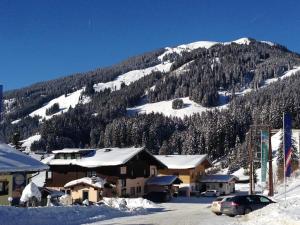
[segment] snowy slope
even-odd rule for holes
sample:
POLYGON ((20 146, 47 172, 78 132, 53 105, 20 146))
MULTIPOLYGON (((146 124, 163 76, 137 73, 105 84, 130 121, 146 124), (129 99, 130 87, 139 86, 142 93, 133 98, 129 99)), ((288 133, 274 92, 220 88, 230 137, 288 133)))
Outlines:
POLYGON ((29 114, 31 117, 38 116, 42 117, 42 119, 45 118, 46 120, 51 118, 55 115, 56 115, 67 112, 70 107, 74 107, 73 108, 80 102, 80 97, 83 91, 83 89, 81 89, 74 92, 67 95, 68 96, 62 95, 59 97, 52 100, 42 107, 29 114), (60 110, 59 112, 52 115, 46 115, 46 110, 53 106, 56 103, 58 103, 60 108, 60 110))
MULTIPOLYGON (((126 73, 120 75, 114 80, 109 82, 103 83, 94 84, 95 91, 99 92, 107 88, 111 89, 112 91, 119 90, 122 83, 127 85, 140 79, 145 76, 149 75, 154 71, 169 72, 172 65, 172 63, 168 61, 163 60, 164 56, 169 54, 176 53, 180 55, 183 51, 191 51, 198 48, 204 48, 208 49, 217 44, 228 45, 233 43, 243 45, 249 45, 251 41, 249 38, 240 38, 240 39, 228 42, 201 41, 191 43, 187 44, 183 44, 173 48, 167 47, 165 48, 165 52, 157 58, 162 62, 160 64, 148 68, 137 70, 130 71, 126 73)), ((63 95, 50 101, 47 104, 31 113, 30 112, 30 117, 39 116, 43 119, 51 119, 54 115, 58 115, 67 111, 68 111, 69 107, 74 107, 81 102, 80 101, 80 97, 85 87, 76 91, 67 95, 68 96, 63 95), (52 115, 47 116, 45 111, 56 103, 58 103, 60 107, 60 112, 52 115)), ((200 109, 202 106, 198 107, 187 110, 187 113, 180 113, 179 111, 179 116, 186 115, 184 114, 190 115, 196 112, 200 112, 207 109, 200 109)), ((178 75, 183 71, 185 71, 190 61, 184 65, 176 70, 173 74, 178 75)), ((5 103, 8 107, 14 103, 14 98, 9 100, 5 100, 5 103)), ((83 104, 87 103, 91 100, 86 98, 81 101, 83 104)), ((276 44, 270 42, 262 41, 262 43, 266 43, 272 46, 276 44)), ((17 120, 12 122, 14 124, 19 122, 21 120, 17 120)))
POLYGON ((228 107, 225 105, 217 107, 209 107, 211 108, 201 106, 188 98, 190 97, 187 97, 183 98, 179 98, 183 100, 184 106, 182 109, 173 109, 172 106, 172 102, 173 100, 164 101, 153 103, 149 103, 131 108, 127 109, 128 114, 131 115, 143 113, 149 114, 153 112, 154 113, 161 113, 166 116, 183 118, 186 116, 190 116, 197 113, 201 113, 207 111, 207 110, 222 109, 228 107))
MULTIPOLYGON (((291 76, 298 72, 300 72, 300 66, 298 66, 294 68, 284 73, 285 74, 280 77, 281 80, 291 76)), ((264 85, 265 86, 270 85, 270 84, 275 82, 278 81, 278 78, 273 78, 265 80, 264 85)))
MULTIPOLYGON (((215 45, 220 44, 225 45, 229 45, 233 43, 243 45, 249 45, 251 42, 252 41, 248 38, 241 38, 236 40, 228 42, 224 42, 206 41, 199 41, 187 44, 183 44, 173 48, 169 47, 165 47, 166 51, 160 56, 158 58, 162 61, 164 57, 165 56, 169 54, 176 53, 180 55, 183 51, 189 52, 195 49, 200 48, 204 48, 208 49, 214 46, 215 45)), ((268 44, 271 46, 274 46, 275 44, 271 42, 263 41, 260 42, 268 44)))
POLYGON ((25 148, 26 153, 27 152, 30 152, 30 149, 33 142, 38 141, 40 140, 41 136, 42 135, 37 134, 35 135, 34 135, 24 140, 20 141, 22 143, 21 146, 21 147, 25 148))
POLYGON ((114 91, 120 89, 122 83, 128 85, 142 78, 143 77, 148 75, 156 71, 165 72, 169 72, 171 67, 172 63, 168 62, 164 62, 155 66, 144 69, 130 71, 117 77, 118 78, 114 80, 109 82, 95 84, 94 87, 95 91, 99 92, 107 88, 108 88, 114 91))

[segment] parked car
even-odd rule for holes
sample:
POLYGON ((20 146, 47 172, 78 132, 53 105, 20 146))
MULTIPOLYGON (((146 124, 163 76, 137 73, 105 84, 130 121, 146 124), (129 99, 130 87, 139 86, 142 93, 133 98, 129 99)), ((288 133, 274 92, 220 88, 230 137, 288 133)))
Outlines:
POLYGON ((226 199, 226 200, 221 202, 221 213, 225 214, 230 216, 243 215, 250 213, 250 212, 264 207, 275 202, 270 199, 264 196, 260 195, 245 195, 243 196, 235 196, 231 198, 226 199))
POLYGON ((212 202, 211 207, 211 211, 217 215, 222 215, 221 208, 221 204, 222 202, 227 200, 228 198, 232 198, 232 196, 220 196, 222 197, 218 197, 212 202))
POLYGON ((160 191, 162 192, 150 192, 143 196, 144 198, 154 202, 165 202, 170 201, 171 197, 171 194, 169 192, 165 191, 160 191))
POLYGON ((216 197, 220 196, 220 192, 217 190, 208 190, 206 191, 201 193, 202 196, 211 197, 216 197))

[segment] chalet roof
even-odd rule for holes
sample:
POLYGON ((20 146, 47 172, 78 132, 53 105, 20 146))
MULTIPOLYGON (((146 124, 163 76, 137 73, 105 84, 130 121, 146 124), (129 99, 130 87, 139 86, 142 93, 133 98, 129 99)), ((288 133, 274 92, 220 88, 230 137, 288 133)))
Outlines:
POLYGON ((70 148, 66 148, 61 150, 55 150, 51 152, 55 154, 60 153, 73 153, 86 152, 96 150, 94 149, 86 149, 70 148))
POLYGON ((238 179, 236 176, 232 175, 220 175, 216 174, 214 175, 207 175, 201 178, 200 182, 203 183, 225 183, 230 182, 235 180, 239 180, 238 179))
MULTIPOLYGON (((135 156, 142 151, 146 152, 155 160, 165 166, 163 163, 162 163, 151 154, 142 147, 140 148, 131 147, 129 148, 106 148, 94 150, 91 151, 86 155, 81 158, 77 159, 55 159, 55 155, 47 158, 42 161, 50 165, 77 165, 82 167, 91 168, 107 166, 115 166, 122 165, 126 163, 135 156)), ((55 154, 67 152, 64 149, 62 150, 53 151, 55 154)))
POLYGON ((194 168, 196 167, 205 161, 207 161, 210 166, 211 164, 211 163, 208 159, 207 154, 202 154, 204 155, 156 155, 154 156, 158 159, 163 163, 170 169, 185 169, 194 168))
POLYGON ((165 176, 156 176, 152 177, 147 180, 146 185, 160 185, 162 186, 174 184, 179 184, 183 182, 176 176, 174 175, 167 175, 165 176))
POLYGON ((67 188, 81 184, 85 184, 92 187, 97 188, 104 188, 104 185, 107 183, 106 180, 99 177, 85 177, 83 178, 82 178, 71 181, 64 185, 65 188, 67 188))
POLYGON ((0 172, 32 172, 41 171, 49 169, 49 167, 48 166, 33 158, 13 148, 6 144, 0 143, 0 172))

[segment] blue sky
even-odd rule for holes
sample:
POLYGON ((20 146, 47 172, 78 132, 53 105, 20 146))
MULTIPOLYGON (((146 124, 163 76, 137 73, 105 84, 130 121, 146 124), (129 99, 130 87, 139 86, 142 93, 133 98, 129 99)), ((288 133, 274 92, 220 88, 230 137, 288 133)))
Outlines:
POLYGON ((268 40, 283 44, 293 51, 300 52, 300 1, 296 0, 277 1, 273 0, 266 1, 260 0, 243 1, 227 0, 180 0, 109 0, 105 1, 87 0, 0 0, 0 83, 4 84, 6 90, 22 87, 36 82, 68 75, 77 72, 89 71, 95 68, 111 65, 131 56, 162 47, 202 40, 227 41, 244 37, 251 37, 261 40, 268 40))

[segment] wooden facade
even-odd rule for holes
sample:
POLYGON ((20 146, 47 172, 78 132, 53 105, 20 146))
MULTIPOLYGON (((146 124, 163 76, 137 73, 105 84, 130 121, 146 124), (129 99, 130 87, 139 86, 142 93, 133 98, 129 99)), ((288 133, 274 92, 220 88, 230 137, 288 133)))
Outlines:
POLYGON ((92 168, 89 168, 76 165, 50 165, 50 170, 46 176, 46 186, 60 190, 64 190, 64 185, 69 182, 73 180, 79 179, 85 177, 96 176, 104 178, 110 183, 116 185, 116 193, 119 196, 141 197, 144 193, 144 188, 146 180, 151 176, 157 174, 158 169, 162 169, 167 167, 159 161, 144 149, 134 156, 124 164, 119 165, 115 166, 104 166, 92 168))
POLYGON ((200 191, 201 186, 200 186, 198 181, 199 181, 204 174, 205 176, 205 169, 209 168, 211 165, 209 161, 205 159, 202 163, 192 168, 182 169, 169 169, 171 168, 160 169, 159 172, 160 175, 176 175, 182 182, 182 184, 180 184, 180 187, 190 187, 190 188, 192 192, 196 191, 200 191))

